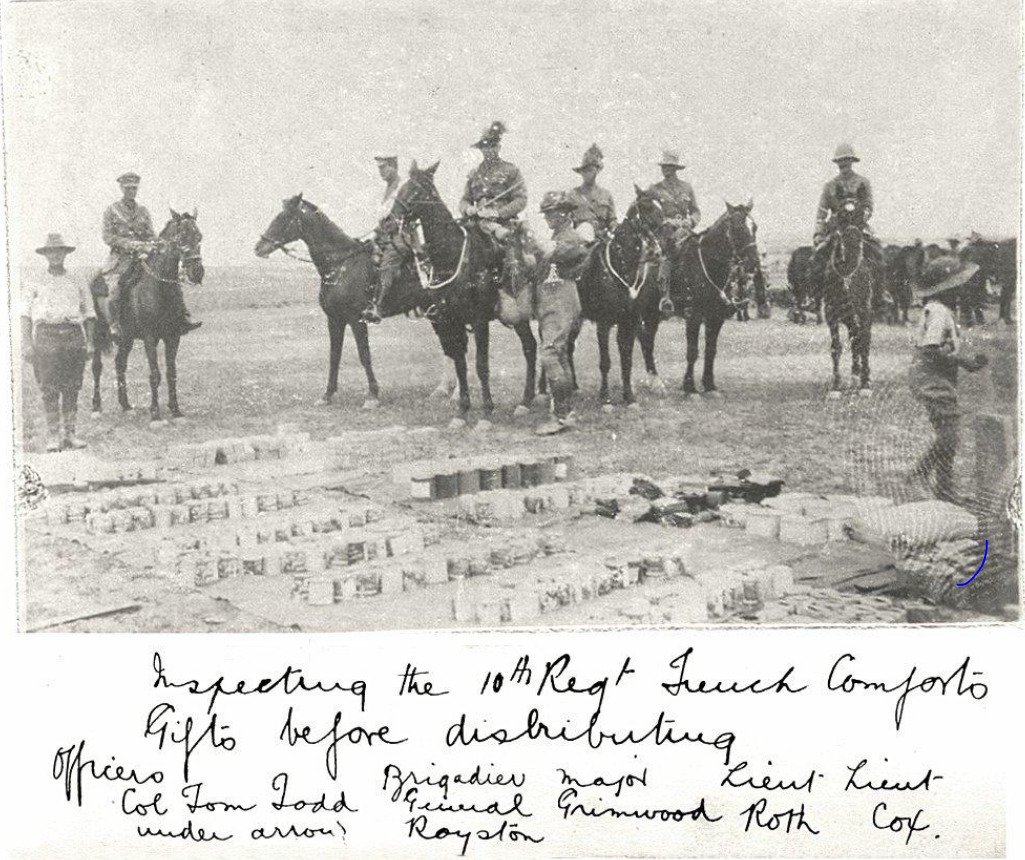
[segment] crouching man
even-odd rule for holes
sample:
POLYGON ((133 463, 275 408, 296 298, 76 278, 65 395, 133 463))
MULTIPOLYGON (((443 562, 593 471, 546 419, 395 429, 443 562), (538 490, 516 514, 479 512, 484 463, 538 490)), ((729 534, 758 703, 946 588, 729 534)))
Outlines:
POLYGON ((86 359, 93 352, 95 315, 89 289, 84 278, 71 276, 64 267, 65 257, 75 249, 64 242, 59 234, 49 234, 45 244, 36 250, 48 261, 47 273, 27 279, 23 289, 22 322, 22 358, 33 365, 34 374, 41 390, 48 433, 46 450, 50 452, 84 448, 85 444, 76 437, 77 402, 82 383, 86 359))
POLYGON ((553 435, 569 429, 574 424, 572 415, 573 379, 569 358, 570 342, 579 327, 581 307, 575 281, 589 253, 584 239, 573 229, 572 214, 577 206, 564 192, 548 192, 543 198, 540 208, 552 233, 553 247, 544 254, 539 270, 542 275, 547 271, 547 276, 537 284, 536 298, 541 340, 541 360, 552 396, 552 419, 536 429, 537 435, 553 435))

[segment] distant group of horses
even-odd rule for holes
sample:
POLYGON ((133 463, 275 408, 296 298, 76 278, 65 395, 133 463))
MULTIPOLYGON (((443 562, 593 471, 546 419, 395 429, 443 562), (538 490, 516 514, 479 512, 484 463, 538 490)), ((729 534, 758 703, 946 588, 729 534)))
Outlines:
MULTIPOLYGON (((649 387, 665 391, 655 363, 654 344, 661 320, 685 306, 686 368, 682 384, 685 395, 697 394, 695 371, 703 327, 704 357, 700 386, 705 396, 718 396, 714 370, 720 332, 728 318, 746 319, 751 284, 762 311, 765 291, 751 203, 729 204, 713 223, 672 253, 669 308, 661 299, 658 280, 663 212, 656 195, 635 186, 635 198, 611 235, 593 243, 577 280, 583 318, 597 324, 601 405, 611 409, 609 339, 614 327, 620 360, 622 403, 636 406, 632 375, 634 343, 639 342, 649 387)), ((471 408, 467 359, 469 340, 473 336, 483 415, 478 427, 486 428, 495 409, 490 386, 490 324, 498 318, 499 291, 511 289, 504 252, 474 218, 456 219, 434 185, 438 163, 421 170, 414 161, 394 200, 391 217, 398 226, 390 242, 415 225, 423 235, 421 249, 404 248, 414 258, 385 296, 379 309, 383 317, 416 314, 428 318, 445 356, 452 360, 458 385, 458 413, 452 424, 464 425, 471 408)), ((841 326, 846 326, 859 393, 869 395, 871 330, 874 318, 906 323, 914 284, 925 263, 943 251, 936 246, 888 246, 877 256, 867 244, 859 202, 851 199, 840 209, 816 271, 810 246, 794 250, 788 270, 792 320, 804 321, 808 312, 829 324, 833 370, 831 397, 840 393, 841 326)), ((319 303, 327 318, 330 345, 327 386, 320 403, 330 403, 338 389, 338 372, 346 330, 352 331, 368 385, 367 407, 377 406, 380 388, 373 372, 368 328, 362 316, 377 276, 373 243, 349 235, 314 204, 299 194, 287 199, 254 246, 258 258, 280 251, 314 264, 320 278, 319 303), (301 258, 290 246, 301 241, 309 257, 301 258)), ((195 215, 173 213, 151 252, 139 262, 134 283, 125 285, 116 367, 119 405, 129 410, 124 371, 134 339, 143 340, 150 364, 151 421, 160 422, 158 344, 163 340, 171 418, 182 417, 176 389, 176 358, 179 342, 177 313, 167 287, 182 280, 200 284, 204 274, 195 215)), ((977 320, 988 281, 1001 287, 1000 317, 1009 322, 1016 275, 1016 243, 975 240, 959 251, 981 267, 975 281, 962 291, 964 313, 977 320)), ((530 409, 545 380, 537 377, 537 340, 529 318, 511 325, 519 339, 525 363, 525 382, 517 414, 530 409)), ((112 346, 100 314, 94 364, 93 412, 100 412, 101 354, 112 346)))

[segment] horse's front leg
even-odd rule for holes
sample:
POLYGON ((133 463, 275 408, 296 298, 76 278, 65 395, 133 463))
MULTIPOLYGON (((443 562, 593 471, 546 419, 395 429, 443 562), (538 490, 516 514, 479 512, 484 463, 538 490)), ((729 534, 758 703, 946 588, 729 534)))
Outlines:
POLYGON ((161 375, 159 367, 159 358, 157 348, 158 343, 156 338, 151 335, 144 338, 144 346, 149 366, 149 380, 151 392, 150 419, 152 423, 161 422, 161 411, 159 405, 159 388, 161 380, 161 375))
POLYGON ((654 345, 661 318, 657 314, 640 321, 637 335, 639 340, 647 376, 647 386, 653 393, 664 393, 665 387, 657 372, 654 353, 654 345))
POLYGON ((575 363, 574 356, 576 343, 582 329, 583 320, 579 319, 571 330, 568 340, 567 347, 567 358, 570 370, 572 389, 575 392, 579 390, 575 368, 575 363))
POLYGON ((345 321, 339 317, 328 315, 327 319, 330 343, 329 352, 329 373, 326 391, 320 401, 321 406, 329 404, 337 391, 339 367, 344 341, 346 325, 345 321))
POLYGON ((718 336, 725 321, 721 318, 715 318, 706 322, 705 331, 705 343, 704 364, 702 380, 702 388, 705 393, 718 393, 714 377, 714 365, 717 353, 718 336))
POLYGON ((697 392, 694 381, 694 371, 699 352, 699 342, 701 320, 692 314, 691 318, 687 319, 685 328, 686 344, 686 368, 683 383, 683 388, 685 395, 693 395, 697 392))
POLYGON ((620 320, 617 329, 617 343, 620 357, 623 401, 626 406, 632 406, 636 400, 632 387, 632 359, 636 334, 636 323, 634 318, 630 316, 620 320))
POLYGON ((379 400, 379 386, 373 372, 369 339, 369 330, 367 324, 360 319, 351 325, 357 348, 359 359, 364 369, 368 385, 368 397, 363 405, 363 409, 372 409, 377 407, 379 400))
POLYGON ((131 411, 132 407, 129 402, 127 394, 126 371, 128 358, 135 341, 127 337, 122 337, 118 345, 115 362, 116 381, 119 405, 123 411, 131 411))
POLYGON ((526 376, 522 400, 515 410, 515 414, 525 414, 531 407, 536 395, 535 381, 537 370, 537 342, 529 320, 515 324, 514 329, 520 341, 526 365, 526 376))
POLYGON ((600 378, 599 401, 603 406, 608 405, 611 409, 611 403, 608 390, 608 376, 611 366, 611 361, 609 349, 609 339, 611 328, 606 322, 602 321, 597 323, 597 335, 599 354, 599 364, 600 378))
POLYGON ((489 419, 495 409, 490 388, 489 344, 490 336, 490 327, 488 321, 474 323, 475 353, 476 371, 481 387, 482 406, 485 418, 489 419))
POLYGON ((102 354, 100 348, 95 348, 93 354, 91 364, 94 387, 92 401, 92 409, 93 417, 98 417, 102 410, 102 402, 100 388, 100 381, 102 373, 102 354))
POLYGON ((168 407, 172 418, 176 419, 184 417, 180 408, 177 395, 177 377, 176 358, 180 343, 180 337, 176 336, 165 340, 165 363, 168 394, 168 407))
POLYGON ((870 367, 869 360, 871 344, 871 318, 866 316, 862 319, 859 333, 860 371, 860 394, 867 397, 871 389, 870 377, 870 367))
POLYGON ((838 397, 841 389, 841 380, 839 367, 842 353, 842 344, 839 327, 839 321, 831 318, 828 322, 830 332, 831 354, 833 369, 831 396, 838 397))

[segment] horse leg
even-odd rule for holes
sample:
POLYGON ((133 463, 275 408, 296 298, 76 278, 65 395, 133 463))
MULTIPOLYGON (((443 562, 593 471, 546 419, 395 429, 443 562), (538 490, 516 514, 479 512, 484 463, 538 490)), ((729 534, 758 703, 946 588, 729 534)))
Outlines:
MULTIPOLYGON (((489 322, 485 321, 474 324, 475 348, 475 361, 477 374, 481 387, 482 406, 485 419, 489 419, 495 409, 490 388, 489 346, 490 332, 489 322)), ((533 373, 529 378, 533 380, 533 373)))
POLYGON ((705 393, 714 393, 718 391, 714 378, 714 365, 717 352, 717 342, 724 320, 720 318, 715 318, 710 321, 706 321, 705 330, 705 343, 704 364, 702 380, 702 388, 705 393))
MULTIPOLYGON (((525 361, 526 369, 525 386, 521 402, 515 410, 516 414, 523 414, 529 410, 533 403, 536 393, 535 382, 537 371, 537 341, 528 320, 514 325, 514 329, 520 341, 525 361)), ((543 370, 542 371, 541 382, 545 382, 543 370)))
POLYGON ((664 393, 665 387, 658 374, 654 356, 654 344, 660 322, 660 316, 656 315, 649 318, 641 320, 638 335, 647 375, 647 385, 652 392, 659 393, 664 393))
POLYGON ((609 350, 609 338, 611 326, 604 322, 599 322, 597 326, 597 335, 599 354, 599 363, 600 379, 599 400, 602 405, 611 407, 611 402, 608 391, 608 376, 611 366, 611 362, 609 350))
POLYGON ((620 357, 623 401, 626 406, 634 405, 636 399, 632 387, 632 359, 636 334, 636 322, 631 316, 620 320, 617 326, 617 343, 620 357))
POLYGON ((144 338, 144 346, 150 371, 149 378, 151 393, 150 418, 152 422, 158 422, 162 419, 159 404, 159 388, 161 380, 161 375, 159 367, 159 356, 157 350, 158 341, 155 336, 149 335, 144 338))
POLYGON ((698 340, 700 332, 701 319, 694 317, 686 321, 686 369, 683 382, 683 388, 685 395, 691 395, 696 393, 696 388, 694 382, 694 370, 699 351, 698 340))
POLYGON ((165 360, 166 378, 168 393, 168 407, 172 418, 176 419, 184 417, 180 408, 177 395, 177 375, 176 360, 180 342, 180 336, 176 336, 165 339, 165 360))
POLYGON ((833 368, 832 385, 831 392, 838 396, 841 388, 841 380, 839 368, 839 364, 842 353, 842 343, 839 328, 839 320, 831 319, 828 323, 830 332, 831 346, 831 355, 833 368))
POLYGON ((567 349, 567 358, 570 370, 572 388, 573 392, 579 391, 575 367, 574 355, 576 343, 582 328, 582 323, 578 322, 572 329, 568 340, 567 349))
POLYGON ((816 321, 816 324, 822 324, 823 320, 822 303, 821 296, 815 300, 814 305, 816 321))
POLYGON ((361 321, 356 321, 350 325, 356 342, 359 359, 364 369, 367 378, 368 388, 368 397, 363 405, 363 409, 372 409, 378 405, 379 387, 373 371, 369 339, 369 330, 367 324, 361 321))
POLYGON ((329 359, 329 371, 327 387, 325 393, 319 402, 322 405, 330 404, 337 390, 338 375, 345 334, 346 323, 339 317, 328 315, 327 320, 329 331, 330 344, 329 359))
POLYGON ((132 339, 123 336, 119 344, 115 358, 116 381, 119 405, 123 411, 131 411, 132 407, 127 396, 126 371, 128 358, 134 342, 132 339))
POLYGON ((870 390, 870 372, 869 359, 871 343, 871 331, 872 325, 870 317, 865 316, 861 321, 858 342, 860 354, 860 393, 867 397, 870 390))
POLYGON ((98 349, 94 349, 91 364, 94 386, 92 401, 92 411, 95 418, 102 412, 102 405, 100 387, 100 381, 102 373, 102 352, 98 349))

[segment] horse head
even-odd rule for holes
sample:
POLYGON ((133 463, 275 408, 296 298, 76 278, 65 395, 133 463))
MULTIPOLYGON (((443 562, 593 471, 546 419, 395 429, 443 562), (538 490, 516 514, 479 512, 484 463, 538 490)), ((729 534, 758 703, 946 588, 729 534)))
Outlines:
POLYGON ((440 162, 438 161, 426 168, 420 169, 414 160, 410 166, 408 180, 398 189, 391 213, 392 217, 401 221, 417 221, 440 204, 443 206, 440 196, 435 186, 434 177, 440 162))
POLYGON ((635 199, 627 213, 627 219, 636 221, 648 232, 655 233, 660 229, 665 219, 664 211, 660 200, 655 192, 643 189, 635 184, 635 199))
POLYGON ((171 218, 159 235, 160 243, 175 250, 179 255, 187 279, 194 284, 201 284, 205 273, 201 255, 202 234, 196 220, 197 212, 189 213, 178 213, 171 209, 171 218))
POLYGON ((726 212, 724 216, 728 241, 731 249, 731 263, 735 266, 740 266, 745 274, 752 275, 760 266, 757 245, 757 225, 751 215, 754 200, 750 198, 746 204, 734 205, 725 200, 726 212))
POLYGON ((303 238, 304 232, 304 218, 307 213, 317 211, 317 207, 305 200, 301 192, 296 195, 283 201, 282 209, 262 234, 254 249, 257 256, 265 259, 273 252, 303 238))
POLYGON ((855 196, 847 196, 840 199, 835 218, 835 242, 832 254, 833 264, 839 274, 846 277, 859 266, 862 258, 864 218, 865 208, 861 200, 855 196))

